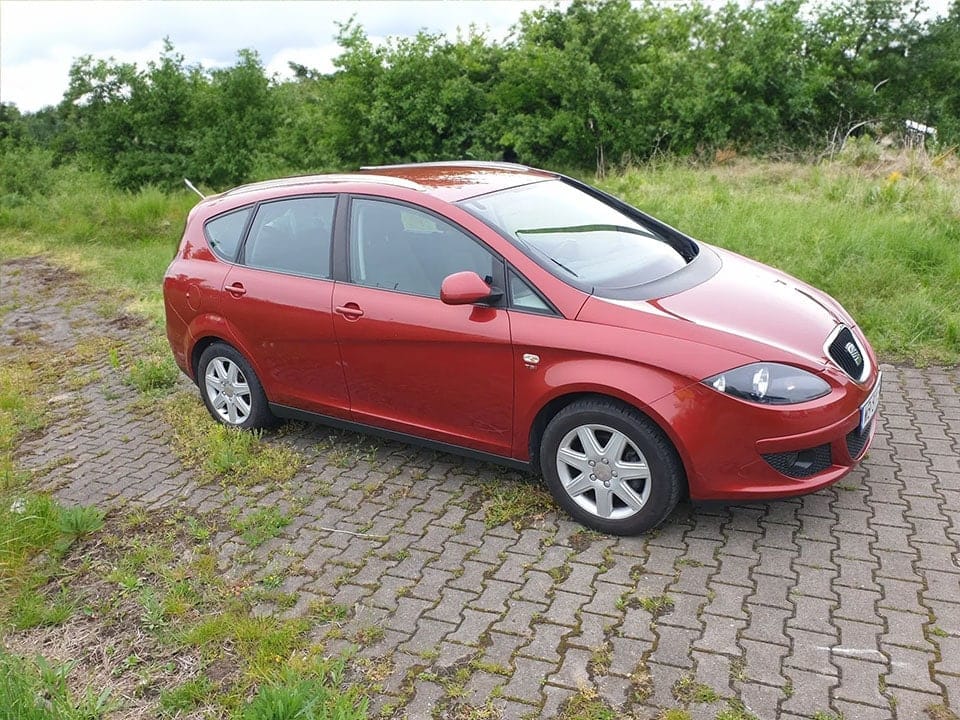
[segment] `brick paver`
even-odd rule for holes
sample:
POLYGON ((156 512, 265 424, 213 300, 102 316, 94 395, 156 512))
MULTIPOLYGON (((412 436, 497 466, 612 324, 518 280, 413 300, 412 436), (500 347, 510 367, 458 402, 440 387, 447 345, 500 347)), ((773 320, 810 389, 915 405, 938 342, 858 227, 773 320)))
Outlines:
MULTIPOLYGON (((116 507, 123 503, 196 513, 253 510, 267 502, 279 504, 294 518, 280 536, 250 553, 240 537, 226 528, 214 538, 224 573, 239 580, 276 575, 303 601, 285 610, 262 604, 257 612, 305 613, 311 601, 322 597, 351 609, 334 638, 321 626, 314 633, 330 653, 347 647, 370 626, 382 629, 375 642, 363 644, 358 655, 392 668, 373 709, 389 707, 396 717, 462 717, 489 702, 504 717, 552 717, 574 693, 589 688, 622 716, 654 717, 661 709, 686 706, 692 717, 715 717, 733 698, 759 717, 921 718, 931 705, 960 709, 960 369, 919 369, 886 365, 877 440, 862 467, 835 486, 807 497, 746 506, 680 507, 662 527, 644 537, 615 539, 590 534, 555 510, 522 529, 484 527, 484 484, 524 480, 497 468, 389 442, 371 441, 349 458, 322 449, 332 440, 356 444, 359 436, 334 434, 319 426, 288 426, 267 441, 293 445, 304 457, 304 468, 286 488, 237 488, 199 482, 172 454, 164 420, 142 403, 104 357, 79 369, 98 372, 93 381, 75 389, 51 389, 49 403, 64 413, 46 432, 23 443, 19 456, 63 502, 116 507), (709 687, 722 699, 704 704, 682 690, 693 682, 709 687)), ((4 341, 47 352, 65 351, 92 332, 135 347, 148 330, 106 321, 46 276, 57 274, 39 261, 14 261, 2 265, 2 303, 13 305, 0 318, 4 341)))

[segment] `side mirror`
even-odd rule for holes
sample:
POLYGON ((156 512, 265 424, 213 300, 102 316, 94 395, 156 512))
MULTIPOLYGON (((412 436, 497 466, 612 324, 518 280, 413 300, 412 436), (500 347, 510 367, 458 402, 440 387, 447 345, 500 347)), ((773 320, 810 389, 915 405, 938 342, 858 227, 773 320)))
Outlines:
POLYGON ((498 299, 502 293, 488 285, 478 274, 472 271, 464 271, 449 275, 442 281, 440 296, 442 302, 449 305, 468 305, 498 299))

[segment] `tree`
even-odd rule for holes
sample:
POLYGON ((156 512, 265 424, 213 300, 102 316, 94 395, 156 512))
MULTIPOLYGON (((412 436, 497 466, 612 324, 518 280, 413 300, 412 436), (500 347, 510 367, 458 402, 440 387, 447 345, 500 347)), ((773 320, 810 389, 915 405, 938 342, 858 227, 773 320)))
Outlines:
POLYGON ((239 50, 235 66, 212 71, 209 82, 198 84, 192 112, 190 116, 189 145, 192 152, 190 171, 193 176, 214 186, 223 188, 235 185, 247 179, 260 149, 269 147, 273 140, 277 120, 271 100, 270 85, 258 54, 252 50, 239 50))

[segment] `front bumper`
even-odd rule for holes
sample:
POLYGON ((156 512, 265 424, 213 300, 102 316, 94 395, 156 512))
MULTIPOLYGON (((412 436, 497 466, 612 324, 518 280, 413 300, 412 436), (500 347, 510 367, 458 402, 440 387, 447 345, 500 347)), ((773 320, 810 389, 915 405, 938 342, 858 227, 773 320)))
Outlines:
POLYGON ((879 378, 875 369, 863 384, 848 381, 822 399, 794 406, 769 407, 743 402, 717 392, 701 384, 694 385, 658 402, 654 409, 669 423, 687 471, 691 500, 725 500, 779 498, 811 493, 836 482, 852 470, 867 451, 874 436, 877 420, 876 415, 864 431, 860 432, 860 408, 879 378))

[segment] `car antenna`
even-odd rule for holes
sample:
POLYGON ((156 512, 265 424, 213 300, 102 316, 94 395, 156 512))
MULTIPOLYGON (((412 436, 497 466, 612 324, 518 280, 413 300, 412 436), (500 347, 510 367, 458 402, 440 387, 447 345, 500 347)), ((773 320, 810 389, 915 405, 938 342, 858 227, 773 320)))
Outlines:
POLYGON ((184 182, 187 187, 195 193, 202 199, 205 199, 206 196, 197 189, 189 179, 184 178, 184 182))

